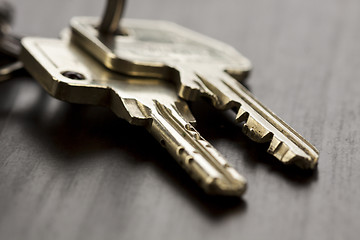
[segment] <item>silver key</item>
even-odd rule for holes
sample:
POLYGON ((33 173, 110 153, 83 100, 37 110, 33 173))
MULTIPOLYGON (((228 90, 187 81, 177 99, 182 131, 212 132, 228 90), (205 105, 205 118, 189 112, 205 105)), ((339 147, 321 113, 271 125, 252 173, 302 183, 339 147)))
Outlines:
POLYGON ((318 157, 318 150, 283 121, 263 105, 244 87, 239 83, 248 73, 251 68, 250 62, 233 48, 225 44, 171 23, 159 21, 137 20, 131 20, 123 19, 120 24, 127 35, 105 35, 98 32, 97 27, 100 19, 85 17, 72 18, 71 24, 73 35, 72 41, 87 51, 111 70, 134 76, 146 76, 170 79, 176 82, 178 89, 178 95, 185 100, 196 100, 200 96, 209 97, 215 107, 223 110, 232 109, 237 113, 236 121, 244 122, 243 131, 249 138, 257 142, 270 142, 268 152, 285 164, 295 164, 303 168, 313 168, 317 165, 318 157))
POLYGON ((195 120, 186 103, 177 96, 173 84, 166 81, 154 79, 131 78, 108 70, 95 60, 82 51, 64 41, 53 39, 31 38, 22 39, 23 49, 21 58, 26 68, 53 97, 70 102, 107 106, 118 116, 126 120, 131 124, 144 126, 168 151, 179 163, 198 183, 207 193, 226 195, 240 195, 246 190, 246 181, 235 169, 231 167, 215 148, 208 143, 193 127, 195 120))

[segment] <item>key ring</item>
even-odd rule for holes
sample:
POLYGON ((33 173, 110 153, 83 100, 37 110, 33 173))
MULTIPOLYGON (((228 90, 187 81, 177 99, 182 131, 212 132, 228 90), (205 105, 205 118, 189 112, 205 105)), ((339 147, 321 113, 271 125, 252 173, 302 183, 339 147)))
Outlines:
POLYGON ((124 11, 126 1, 124 0, 108 0, 107 3, 102 19, 101 23, 99 27, 99 31, 104 34, 114 34, 120 30, 119 27, 119 23, 124 11))
POLYGON ((23 68, 23 64, 19 61, 17 59, 20 52, 20 41, 21 37, 11 34, 11 24, 13 19, 14 11, 12 5, 6 2, 0 3, 0 54, 4 56, 13 60, 4 66, 0 66, 0 82, 10 79, 14 74, 23 68))

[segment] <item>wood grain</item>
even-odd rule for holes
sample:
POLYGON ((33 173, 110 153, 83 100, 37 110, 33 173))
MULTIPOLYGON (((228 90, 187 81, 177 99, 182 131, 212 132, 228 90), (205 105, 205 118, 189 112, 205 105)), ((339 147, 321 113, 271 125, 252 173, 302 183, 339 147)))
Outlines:
MULTIPOLYGON (((242 135, 240 127, 234 123, 232 114, 214 111, 205 101, 193 104, 192 109, 198 121, 198 130, 249 180, 249 190, 242 199, 227 199, 208 197, 199 190, 184 172, 144 129, 132 126, 117 118, 109 111, 103 108, 70 104, 56 100, 47 95, 31 77, 16 78, 0 84, 0 239, 175 239, 360 239, 360 158, 360 67, 360 2, 356 0, 286 0, 166 1, 157 0, 147 1, 133 0, 128 2, 126 17, 170 20, 231 44, 253 61, 255 69, 246 85, 258 98, 317 147, 320 151, 319 167, 315 172, 306 172, 279 164, 265 152, 266 146, 255 144, 242 135)), ((15 31, 24 34, 55 37, 74 15, 101 15, 105 1, 11 0, 17 10, 15 31)))

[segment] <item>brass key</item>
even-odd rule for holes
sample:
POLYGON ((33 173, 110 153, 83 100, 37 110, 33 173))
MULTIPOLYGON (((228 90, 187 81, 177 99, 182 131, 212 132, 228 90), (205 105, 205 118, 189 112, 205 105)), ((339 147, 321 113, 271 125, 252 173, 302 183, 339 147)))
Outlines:
POLYGON ((185 100, 196 101, 200 96, 209 98, 215 107, 223 110, 232 109, 237 113, 236 121, 243 122, 243 132, 251 139, 259 143, 270 142, 268 152, 285 164, 295 164, 303 168, 313 168, 317 165, 318 157, 318 150, 271 111, 262 104, 243 86, 238 82, 246 77, 251 68, 250 62, 233 48, 223 43, 184 28, 172 23, 160 21, 136 20, 121 20, 122 34, 104 34, 98 31, 97 27, 100 22, 99 18, 83 17, 72 18, 71 24, 73 36, 71 40, 99 60, 105 66, 114 71, 134 76, 143 76, 170 79, 177 84, 178 95, 185 100))
POLYGON ((118 116, 135 125, 144 126, 160 143, 198 183, 207 193, 225 195, 240 195, 246 190, 246 181, 234 168, 230 167, 227 162, 213 146, 200 136, 193 126, 195 120, 190 111, 186 102, 178 98, 173 85, 169 82, 161 80, 128 77, 108 70, 95 60, 71 44, 61 40, 36 38, 26 38, 22 40, 23 48, 21 58, 26 68, 39 82, 49 94, 59 99, 71 102, 107 106, 118 116))

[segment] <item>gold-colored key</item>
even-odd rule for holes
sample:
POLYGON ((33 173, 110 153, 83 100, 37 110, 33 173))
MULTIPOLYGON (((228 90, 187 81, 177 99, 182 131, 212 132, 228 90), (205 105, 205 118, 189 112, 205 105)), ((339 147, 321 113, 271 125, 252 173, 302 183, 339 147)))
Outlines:
POLYGON ((318 160, 318 150, 254 97, 239 81, 246 77, 251 68, 250 62, 233 48, 225 44, 172 23, 161 21, 135 20, 122 19, 121 28, 118 32, 105 33, 98 30, 100 19, 91 17, 78 17, 72 19, 71 26, 73 35, 72 41, 96 58, 105 66, 114 71, 134 76, 143 76, 170 79, 177 84, 178 95, 185 100, 195 101, 200 97, 205 97, 210 99, 215 108, 224 110, 231 109, 237 113, 236 121, 243 122, 243 132, 253 141, 262 143, 269 142, 268 152, 285 164, 295 164, 303 168, 315 168, 318 160))
POLYGON ((207 193, 225 195, 240 195, 246 190, 246 181, 235 169, 231 167, 218 151, 197 132, 193 126, 195 120, 190 111, 187 104, 177 96, 173 84, 163 80, 128 77, 108 70, 94 59, 81 50, 63 40, 35 38, 26 38, 22 40, 23 50, 20 57, 26 68, 48 93, 59 99, 71 102, 107 106, 118 116, 135 125, 144 126, 160 143, 198 183, 207 193))

